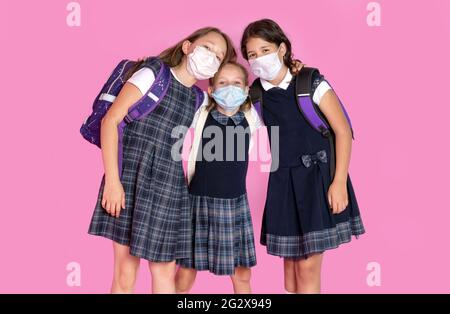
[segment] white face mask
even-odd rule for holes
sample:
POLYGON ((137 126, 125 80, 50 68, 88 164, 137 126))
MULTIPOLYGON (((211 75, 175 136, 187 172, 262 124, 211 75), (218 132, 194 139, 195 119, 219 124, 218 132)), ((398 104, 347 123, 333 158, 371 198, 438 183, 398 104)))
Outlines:
POLYGON ((218 70, 220 66, 220 62, 214 53, 210 51, 206 48, 202 46, 196 46, 193 52, 188 55, 187 69, 189 73, 193 76, 198 80, 205 80, 213 77, 218 70))
POLYGON ((265 80, 270 81, 274 79, 279 73, 282 67, 282 64, 278 55, 279 49, 280 51, 281 45, 276 52, 265 55, 258 58, 249 60, 250 67, 254 75, 265 80))

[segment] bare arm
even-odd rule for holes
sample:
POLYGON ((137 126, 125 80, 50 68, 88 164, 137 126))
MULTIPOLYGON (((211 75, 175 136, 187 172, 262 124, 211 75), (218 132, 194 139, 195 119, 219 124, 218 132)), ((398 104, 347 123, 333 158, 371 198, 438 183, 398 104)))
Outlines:
POLYGON ((329 122, 332 129, 333 129, 336 139, 336 169, 334 178, 328 194, 330 206, 333 210, 333 213, 340 213, 347 207, 348 203, 347 184, 348 170, 351 156, 352 140, 352 135, 350 126, 347 120, 337 97, 333 90, 329 90, 322 98, 319 107, 329 122))
POLYGON ((128 109, 138 100, 143 96, 137 87, 130 83, 126 83, 103 119, 101 125, 101 133, 102 153, 105 175, 105 186, 103 194, 102 205, 108 213, 114 216, 118 216, 121 208, 125 208, 125 198, 122 186, 120 182, 120 178, 118 166, 118 125, 124 118, 128 112, 128 109))

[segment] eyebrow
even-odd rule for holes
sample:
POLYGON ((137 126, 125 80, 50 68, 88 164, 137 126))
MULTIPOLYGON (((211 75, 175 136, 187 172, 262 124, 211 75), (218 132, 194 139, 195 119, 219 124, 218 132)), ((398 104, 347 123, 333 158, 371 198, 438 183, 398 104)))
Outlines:
POLYGON ((241 77, 237 78, 229 79, 227 77, 223 76, 218 76, 220 77, 217 77, 216 81, 226 80, 227 81, 235 82, 240 81, 238 82, 244 83, 245 81, 245 79, 241 77))
MULTIPOLYGON (((263 49, 266 48, 270 48, 270 46, 266 45, 263 46, 259 48, 263 49)), ((252 50, 248 51, 247 50, 247 54, 254 53, 256 53, 252 50)))
MULTIPOLYGON (((237 77, 239 78, 233 78, 229 80, 231 81, 245 81, 245 79, 241 77, 237 77)), ((221 76, 220 74, 217 78, 217 80, 225 79, 223 80, 227 80, 229 79, 225 76, 221 74, 221 76)))

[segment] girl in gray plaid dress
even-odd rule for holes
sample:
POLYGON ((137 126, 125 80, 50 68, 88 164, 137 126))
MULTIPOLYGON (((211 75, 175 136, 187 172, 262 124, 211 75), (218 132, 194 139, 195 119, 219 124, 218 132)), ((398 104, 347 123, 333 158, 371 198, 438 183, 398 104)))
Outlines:
POLYGON ((208 106, 200 108, 193 123, 195 130, 188 166, 189 191, 191 196, 193 216, 192 241, 192 254, 186 258, 177 259, 177 263, 181 266, 177 274, 177 289, 179 293, 187 293, 193 285, 197 271, 207 270, 217 275, 231 275, 235 293, 250 293, 250 267, 257 265, 251 216, 246 191, 246 177, 251 134, 260 125, 258 114, 248 101, 248 73, 240 64, 230 62, 222 67, 211 81, 210 93, 213 98, 208 106), (207 135, 214 131, 214 136, 207 135), (210 151, 214 156, 207 156, 210 151))
POLYGON ((217 28, 204 28, 195 32, 173 47, 166 50, 158 57, 171 68, 170 85, 164 98, 153 112, 145 117, 129 124, 124 131, 122 172, 119 174, 118 159, 117 126, 127 113, 129 107, 147 92, 159 70, 158 63, 142 62, 130 73, 131 77, 125 85, 102 122, 101 136, 102 150, 105 172, 101 184, 97 202, 89 229, 90 234, 105 237, 113 241, 114 253, 114 276, 111 292, 116 293, 132 292, 134 286, 140 258, 148 259, 152 278, 153 293, 175 293, 175 259, 189 256, 191 241, 191 224, 190 201, 181 161, 172 157, 172 147, 179 139, 172 137, 172 130, 177 127, 190 125, 195 113, 196 95, 192 87, 198 79, 205 79, 213 76, 222 62, 234 59, 236 55, 230 39, 217 28))

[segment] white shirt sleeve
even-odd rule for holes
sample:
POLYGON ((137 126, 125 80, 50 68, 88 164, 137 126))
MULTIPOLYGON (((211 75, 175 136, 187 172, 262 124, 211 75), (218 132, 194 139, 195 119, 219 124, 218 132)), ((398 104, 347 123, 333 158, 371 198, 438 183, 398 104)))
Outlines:
POLYGON ((319 106, 322 98, 328 90, 332 89, 328 82, 324 80, 323 80, 317 87, 314 93, 313 98, 313 102, 319 106))
POLYGON ((127 81, 128 82, 134 85, 141 91, 142 95, 145 95, 148 91, 154 82, 155 80, 155 76, 153 72, 150 68, 145 67, 135 72, 127 81))
POLYGON ((256 129, 260 128, 262 125, 262 123, 259 115, 257 111, 253 105, 251 105, 251 113, 254 119, 255 119, 256 125, 256 129))
POLYGON ((204 91, 203 90, 204 95, 204 99, 203 102, 198 109, 195 114, 191 124, 190 127, 191 128, 195 128, 201 111, 204 108, 209 104, 209 99, 208 94, 204 91))

